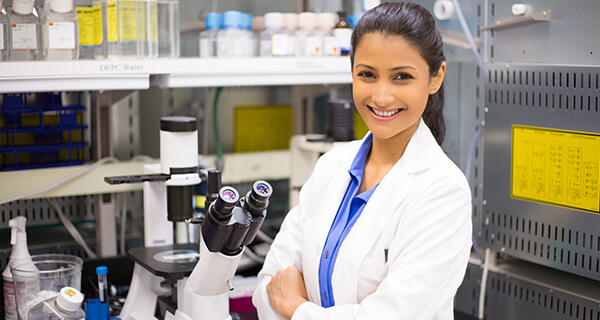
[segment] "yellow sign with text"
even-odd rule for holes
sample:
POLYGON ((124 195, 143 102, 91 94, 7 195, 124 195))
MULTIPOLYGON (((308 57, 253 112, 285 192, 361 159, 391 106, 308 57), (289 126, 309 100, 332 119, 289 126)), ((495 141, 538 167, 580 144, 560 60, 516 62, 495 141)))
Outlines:
POLYGON ((550 204, 597 213, 600 212, 599 182, 600 178, 600 134, 513 125, 512 132, 511 196, 514 198, 550 204))

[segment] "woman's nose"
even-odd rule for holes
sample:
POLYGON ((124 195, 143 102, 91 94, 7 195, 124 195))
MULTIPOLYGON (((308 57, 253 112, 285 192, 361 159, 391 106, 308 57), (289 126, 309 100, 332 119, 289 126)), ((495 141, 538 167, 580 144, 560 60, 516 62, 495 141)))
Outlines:
POLYGON ((393 103, 394 99, 389 86, 388 84, 383 82, 380 82, 375 85, 374 90, 372 94, 372 99, 375 104, 380 107, 385 107, 393 103))

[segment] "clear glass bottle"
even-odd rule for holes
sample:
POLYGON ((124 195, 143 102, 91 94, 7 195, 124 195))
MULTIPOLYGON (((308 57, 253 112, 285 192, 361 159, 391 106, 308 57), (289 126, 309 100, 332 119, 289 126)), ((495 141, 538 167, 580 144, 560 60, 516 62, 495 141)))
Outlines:
POLYGON ((318 34, 316 29, 317 25, 317 17, 316 13, 310 12, 303 12, 299 14, 299 29, 296 34, 296 56, 319 56, 323 54, 323 42, 322 37, 318 34))
POLYGON ((217 35, 222 25, 223 15, 220 13, 212 12, 205 15, 205 30, 200 33, 199 40, 199 57, 217 57, 217 35))
POLYGON ((33 10, 34 2, 31 0, 13 0, 13 6, 8 11, 9 22, 11 26, 9 34, 9 50, 10 60, 37 60, 41 58, 40 41, 40 20, 33 10))
POLYGON ((218 31, 217 36, 217 56, 230 58, 233 57, 244 57, 245 53, 245 33, 241 28, 243 17, 242 13, 238 11, 226 11, 223 15, 223 24, 224 28, 218 31))
POLYGON ((85 313, 83 309, 81 309, 81 304, 83 301, 83 296, 77 289, 70 287, 63 287, 57 296, 41 302, 29 309, 28 314, 28 320, 80 320, 85 319, 85 313))
POLYGON ((157 18, 158 32, 158 57, 173 58, 178 58, 180 55, 180 29, 179 6, 179 0, 158 0, 157 3, 158 14, 157 18))
POLYGON ((92 0, 74 0, 74 4, 76 9, 79 28, 79 59, 94 59, 95 34, 95 30, 93 6, 92 0))
POLYGON ((318 25, 319 28, 317 32, 321 37, 323 41, 323 55, 328 56, 339 56, 340 54, 339 47, 337 43, 336 39, 333 35, 333 29, 335 25, 335 21, 336 17, 333 13, 324 12, 317 15, 318 25))
POLYGON ((158 4, 157 0, 137 0, 138 24, 137 23, 138 31, 138 39, 142 45, 142 50, 140 58, 154 58, 158 57, 158 4))
MULTIPOLYGON (((93 51, 95 59, 105 59, 108 57, 107 28, 107 0, 93 0, 93 10, 94 32, 94 49, 93 51)), ((116 31, 116 24, 115 29, 116 31)))
POLYGON ((79 52, 78 18, 76 12, 73 7, 73 0, 52 0, 45 5, 45 9, 44 18, 42 22, 43 28, 43 55, 45 60, 78 60, 79 52))
POLYGON ((283 13, 275 12, 270 12, 265 15, 265 30, 260 34, 259 43, 259 52, 260 56, 287 56, 288 34, 283 31, 284 17, 283 13))
POLYGON ((333 36, 335 37, 339 47, 340 55, 345 56, 349 56, 351 49, 351 40, 352 30, 350 26, 350 23, 346 20, 345 16, 345 12, 341 11, 338 14, 338 19, 333 30, 333 36))
POLYGON ((10 26, 9 21, 2 4, 2 0, 0 0, 0 61, 5 61, 9 59, 9 30, 10 26))

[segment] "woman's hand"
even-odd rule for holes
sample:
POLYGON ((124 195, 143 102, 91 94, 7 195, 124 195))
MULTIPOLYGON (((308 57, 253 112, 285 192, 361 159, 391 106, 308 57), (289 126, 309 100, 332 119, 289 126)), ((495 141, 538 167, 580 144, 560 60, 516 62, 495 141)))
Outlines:
POLYGON ((271 279, 270 283, 266 286, 270 304, 275 311, 287 319, 291 319, 291 318, 295 311, 300 305, 308 300, 308 298, 302 272, 298 268, 291 266, 287 268, 278 270, 276 275, 271 279))

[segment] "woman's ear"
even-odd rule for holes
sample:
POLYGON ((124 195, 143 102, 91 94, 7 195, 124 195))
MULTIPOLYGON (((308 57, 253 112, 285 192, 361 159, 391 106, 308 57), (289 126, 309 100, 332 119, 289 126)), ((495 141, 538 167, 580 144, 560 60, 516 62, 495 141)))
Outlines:
POLYGON ((435 94, 440 88, 443 82, 445 74, 446 68, 446 62, 444 60, 440 66, 440 67, 436 75, 431 78, 429 94, 435 94))

